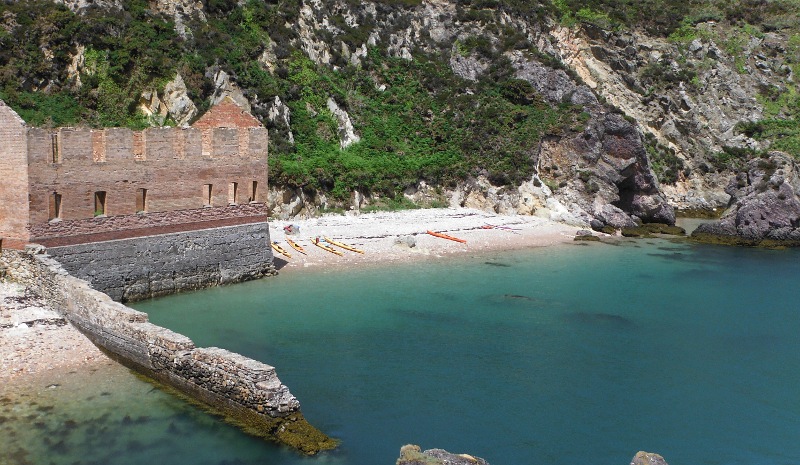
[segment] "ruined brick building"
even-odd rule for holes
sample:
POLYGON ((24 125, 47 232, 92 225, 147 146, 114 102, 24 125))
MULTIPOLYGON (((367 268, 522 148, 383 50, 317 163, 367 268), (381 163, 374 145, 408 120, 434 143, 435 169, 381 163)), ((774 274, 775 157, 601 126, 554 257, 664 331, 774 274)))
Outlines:
POLYGON ((226 98, 188 128, 151 128, 139 132, 123 128, 93 129, 71 128, 43 129, 30 127, 10 108, 0 100, 0 247, 21 248, 31 243, 44 245, 69 271, 119 300, 132 300, 215 283, 237 281, 273 272, 267 221, 268 132, 257 119, 226 98))

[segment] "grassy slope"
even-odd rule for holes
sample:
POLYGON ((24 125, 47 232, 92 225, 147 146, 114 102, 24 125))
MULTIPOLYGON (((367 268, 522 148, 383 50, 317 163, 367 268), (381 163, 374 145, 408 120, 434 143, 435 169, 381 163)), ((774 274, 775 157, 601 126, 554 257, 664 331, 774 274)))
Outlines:
MULTIPOLYGON (((798 30, 798 2, 786 0, 731 2, 679 2, 675 0, 555 0, 548 2, 461 0, 458 19, 480 23, 500 39, 496 43, 481 35, 458 44, 461 53, 474 53, 495 64, 479 83, 467 83, 454 76, 447 65, 449 57, 416 53, 413 63, 391 58, 374 48, 361 67, 348 66, 334 49, 334 61, 340 70, 317 66, 289 45, 296 34, 284 25, 296 23, 300 1, 252 1, 240 9, 234 1, 210 0, 206 2, 207 23, 191 22, 192 39, 178 38, 170 21, 150 13, 146 0, 126 0, 124 12, 94 11, 80 17, 48 1, 32 0, 0 4, 0 55, 0 95, 31 124, 43 126, 77 125, 145 127, 148 123, 134 110, 143 89, 159 89, 179 71, 189 87, 190 96, 202 110, 212 89, 205 73, 210 66, 219 66, 231 74, 247 94, 268 100, 277 95, 292 108, 292 129, 296 142, 293 146, 286 141, 287 128, 271 127, 272 174, 281 185, 318 187, 342 199, 354 188, 392 195, 421 179, 438 184, 451 184, 468 175, 485 174, 496 184, 517 183, 530 177, 532 152, 543 135, 568 133, 582 118, 578 108, 546 106, 525 83, 511 78, 509 66, 499 56, 505 50, 531 48, 522 35, 496 22, 498 9, 535 20, 546 15, 560 17, 563 23, 590 22, 610 28, 642 28, 654 34, 685 40, 692 37, 695 22, 711 19, 760 29, 798 30), (340 150, 335 123, 324 102, 332 96, 352 117, 363 142, 340 150), (65 71, 78 44, 86 47, 86 68, 79 90, 69 82, 65 71), (276 72, 268 73, 256 60, 270 43, 278 59, 276 72), (385 92, 377 89, 378 83, 387 85, 385 92)), ((768 104, 768 120, 742 130, 776 141, 774 146, 799 155, 797 123, 800 105, 795 85, 761 96, 768 104)), ((350 28, 341 16, 330 18, 344 33, 336 37, 354 48, 365 42, 371 24, 350 28)), ((670 155, 651 150, 666 175, 679 169, 670 155)), ((414 7, 419 1, 379 2, 382 16, 393 9, 414 7)), ((799 47, 792 45, 789 58, 800 64, 799 47)))

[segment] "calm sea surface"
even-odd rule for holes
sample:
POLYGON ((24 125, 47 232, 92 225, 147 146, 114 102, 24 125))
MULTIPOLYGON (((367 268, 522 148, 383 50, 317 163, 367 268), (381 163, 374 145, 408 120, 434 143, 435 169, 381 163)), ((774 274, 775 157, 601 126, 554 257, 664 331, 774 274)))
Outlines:
POLYGON ((287 272, 275 278, 142 302, 135 307, 149 313, 153 322, 189 336, 200 346, 220 346, 276 366, 279 377, 299 399, 308 421, 343 442, 339 449, 312 459, 252 438, 115 367, 92 375, 79 374, 23 398, 10 396, 0 399, 0 453, 37 464, 310 464, 391 465, 406 442, 481 456, 494 465, 591 463, 601 465, 625 465, 638 449, 659 452, 672 464, 800 464, 800 251, 774 251, 702 246, 649 239, 620 245, 573 245, 411 264, 346 270, 287 272))

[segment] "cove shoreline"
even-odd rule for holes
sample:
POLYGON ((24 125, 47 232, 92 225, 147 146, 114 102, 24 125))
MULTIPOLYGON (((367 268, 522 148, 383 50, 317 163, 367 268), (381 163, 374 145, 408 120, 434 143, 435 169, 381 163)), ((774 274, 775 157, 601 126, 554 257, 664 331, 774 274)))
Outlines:
POLYGON ((473 209, 450 208, 446 209, 427 209, 359 214, 331 215, 308 219, 270 220, 270 238, 290 254, 291 259, 275 252, 275 264, 281 273, 297 273, 302 269, 336 269, 365 264, 376 265, 441 259, 445 257, 571 244, 579 228, 534 216, 502 215, 473 209), (327 237, 362 250, 363 254, 336 248, 341 256, 323 250, 312 243, 315 237, 327 237), (441 232, 467 241, 462 243, 428 235, 426 231, 441 232), (285 238, 291 238, 305 249, 306 254, 300 253, 290 247, 285 238), (298 231, 290 234, 283 230, 290 225, 298 231))
MULTIPOLYGON (((579 228, 533 216, 501 215, 473 209, 446 208, 367 213, 332 214, 310 219, 269 220, 270 240, 278 243, 292 255, 289 259, 275 252, 275 264, 281 273, 293 274, 319 270, 334 270, 351 266, 379 266, 401 262, 425 261, 481 253, 570 244, 579 228), (342 257, 313 246, 312 238, 326 236, 363 250, 363 254, 342 250, 342 257), (304 245, 306 256, 291 249, 285 240, 284 226, 295 225, 300 232, 287 235, 304 245), (468 241, 460 243, 427 235, 428 230, 445 233, 468 241)), ((0 337, 0 383, 4 386, 3 391, 28 389, 72 372, 95 369, 111 362, 107 356, 44 301, 37 290, 0 278, 0 337)))

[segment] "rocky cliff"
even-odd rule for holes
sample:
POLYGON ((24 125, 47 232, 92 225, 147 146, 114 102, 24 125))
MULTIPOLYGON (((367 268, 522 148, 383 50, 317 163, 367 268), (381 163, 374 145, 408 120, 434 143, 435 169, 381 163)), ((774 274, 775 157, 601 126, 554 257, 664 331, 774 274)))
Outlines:
POLYGON ((614 0, 517 2, 426 0, 352 2, 341 0, 308 0, 285 2, 146 2, 142 1, 66 2, 61 7, 42 0, 30 0, 0 5, 0 62, 3 98, 33 124, 179 124, 187 124, 215 100, 229 96, 249 106, 270 129, 272 203, 277 216, 313 215, 338 209, 462 205, 507 213, 535 214, 582 225, 625 227, 644 222, 674 223, 674 209, 713 212, 729 206, 728 184, 753 159, 769 148, 792 152, 797 143, 795 74, 800 60, 796 7, 787 4, 737 6, 710 1, 684 8, 669 0, 658 0, 647 8, 620 8, 614 0), (25 52, 40 58, 36 65, 18 58, 25 52))
POLYGON ((731 206, 719 221, 700 225, 691 235, 695 239, 704 242, 738 245, 775 247, 790 246, 800 246, 800 178, 795 160, 786 154, 779 152, 771 152, 763 157, 751 160, 747 164, 728 184, 726 191, 731 197, 731 206))

